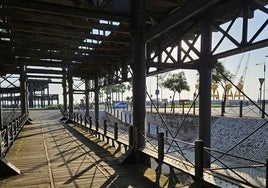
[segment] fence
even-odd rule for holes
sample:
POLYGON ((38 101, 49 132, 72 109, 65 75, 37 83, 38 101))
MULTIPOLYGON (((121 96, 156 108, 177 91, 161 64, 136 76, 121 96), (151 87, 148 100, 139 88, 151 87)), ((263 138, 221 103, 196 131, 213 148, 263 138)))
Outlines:
MULTIPOLYGON (((157 174, 161 173, 161 168, 162 164, 168 165, 170 169, 170 176, 175 177, 174 169, 178 169, 198 179, 204 180, 211 183, 211 180, 219 186, 227 185, 231 182, 235 182, 239 185, 242 185, 256 187, 267 187, 267 168, 267 163, 244 158, 240 156, 236 156, 228 153, 229 152, 218 151, 208 148, 203 147, 202 141, 197 141, 193 144, 176 139, 176 134, 163 127, 159 127, 156 132, 150 131, 150 127, 146 132, 142 133, 146 141, 146 148, 139 148, 139 150, 157 161, 158 166, 156 170, 157 174), (204 168, 203 157, 205 153, 210 156, 211 159, 210 168, 204 168), (234 163, 229 163, 231 157, 234 160, 246 161, 249 165, 244 164, 240 166, 234 165, 234 163), (256 176, 258 173, 257 180, 248 178, 256 176), (242 171, 240 169, 248 169, 242 171)), ((119 149, 124 153, 133 147, 133 126, 122 122, 121 120, 127 119, 123 113, 122 115, 117 111, 112 111, 113 115, 120 118, 119 122, 113 123, 107 121, 99 122, 99 120, 93 120, 92 117, 85 117, 79 114, 69 114, 69 116, 76 125, 90 132, 100 139, 119 149)))
POLYGON ((14 119, 13 121, 9 123, 0 130, 0 156, 2 160, 15 140, 21 130, 26 122, 28 117, 27 116, 26 114, 23 114, 14 119))

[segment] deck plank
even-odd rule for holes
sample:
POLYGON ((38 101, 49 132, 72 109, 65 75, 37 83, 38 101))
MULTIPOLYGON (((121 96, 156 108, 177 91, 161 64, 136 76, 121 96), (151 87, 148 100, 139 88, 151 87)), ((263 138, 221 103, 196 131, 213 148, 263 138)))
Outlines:
MULTIPOLYGON (((156 183, 156 176, 153 170, 141 165, 121 165, 116 161, 122 156, 121 152, 101 141, 89 133, 73 125, 66 125, 59 121, 60 115, 56 115, 55 111, 40 111, 31 113, 31 118, 35 121, 30 125, 26 125, 10 150, 7 156, 8 160, 21 170, 22 174, 15 176, 0 179, 0 188, 9 187, 52 187, 121 187, 158 187, 158 183, 156 183)), ((160 187, 166 187, 170 186, 167 178, 161 175, 160 183, 160 187)))

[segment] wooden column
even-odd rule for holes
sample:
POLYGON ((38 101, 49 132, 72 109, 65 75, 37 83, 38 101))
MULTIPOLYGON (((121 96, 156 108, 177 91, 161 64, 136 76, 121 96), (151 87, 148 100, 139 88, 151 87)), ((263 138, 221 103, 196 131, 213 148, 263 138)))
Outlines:
MULTIPOLYGON (((212 34, 211 27, 209 21, 209 19, 204 19, 204 21, 201 27, 201 61, 199 71, 200 78, 199 93, 199 109, 200 107, 199 114, 199 139, 203 141, 204 147, 206 147, 210 148, 211 146, 211 92, 212 70, 212 63, 213 63, 211 59, 211 48, 212 34)), ((210 167, 210 158, 209 154, 204 152, 203 157, 203 167, 206 168, 210 167)))

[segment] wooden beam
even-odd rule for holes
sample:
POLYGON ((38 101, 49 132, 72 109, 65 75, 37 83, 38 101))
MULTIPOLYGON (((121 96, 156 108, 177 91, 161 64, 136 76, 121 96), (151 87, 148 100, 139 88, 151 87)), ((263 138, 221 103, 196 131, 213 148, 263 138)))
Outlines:
POLYGON ((25 10, 29 10, 41 12, 58 15, 63 15, 73 17, 88 18, 93 19, 91 18, 97 19, 114 21, 121 22, 129 22, 130 18, 130 16, 121 14, 114 13, 110 11, 98 8, 94 6, 91 7, 87 9, 85 8, 80 8, 63 5, 50 3, 33 1, 25 0, 11 0, 7 1, 1 0, 0 4, 4 6, 25 10))

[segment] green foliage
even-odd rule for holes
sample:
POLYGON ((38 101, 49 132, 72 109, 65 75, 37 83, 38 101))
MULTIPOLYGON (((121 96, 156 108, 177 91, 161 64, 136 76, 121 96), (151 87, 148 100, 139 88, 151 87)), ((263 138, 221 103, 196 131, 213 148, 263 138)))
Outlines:
POLYGON ((212 82, 215 83, 222 85, 224 87, 225 84, 226 86, 226 81, 228 81, 224 78, 226 77, 226 78, 231 79, 233 76, 230 71, 227 70, 222 63, 223 62, 218 62, 214 65, 215 69, 212 72, 212 82), (225 75, 225 77, 224 76, 222 75, 225 75))
POLYGON ((168 75, 168 78, 161 83, 162 86, 166 88, 167 88, 175 93, 176 92, 180 93, 179 94, 184 90, 189 91, 190 89, 190 88, 187 82, 184 72, 180 72, 176 74, 172 74, 168 75))

